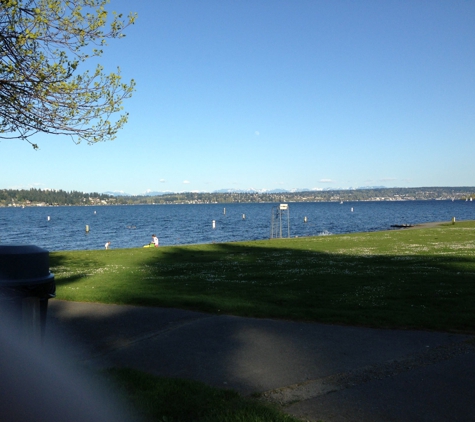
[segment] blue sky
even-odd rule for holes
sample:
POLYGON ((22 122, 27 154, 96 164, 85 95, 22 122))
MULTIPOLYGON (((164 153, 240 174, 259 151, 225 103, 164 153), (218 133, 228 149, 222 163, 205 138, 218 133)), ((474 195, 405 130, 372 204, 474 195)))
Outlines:
POLYGON ((90 192, 119 191, 135 194, 151 191, 212 191, 224 188, 251 189, 345 188, 367 186, 408 187, 431 186, 475 186, 475 0, 358 0, 207 0, 139 1, 111 0, 110 10, 138 12, 137 23, 127 29, 125 39, 110 42, 101 61, 107 72, 120 66, 124 80, 136 79, 137 91, 123 105, 130 114, 129 122, 113 142, 74 145, 68 138, 41 135, 31 139, 41 147, 35 152, 27 142, 1 140, 0 188, 50 188, 90 192))

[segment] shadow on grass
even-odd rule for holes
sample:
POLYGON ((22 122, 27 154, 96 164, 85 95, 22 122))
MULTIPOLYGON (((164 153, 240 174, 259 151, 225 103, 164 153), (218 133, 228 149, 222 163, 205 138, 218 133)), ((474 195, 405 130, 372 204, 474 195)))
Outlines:
MULTIPOLYGON (((96 284, 105 279, 103 289, 85 299, 99 302, 151 306, 173 307, 219 314, 277 318, 379 327, 466 331, 473 331, 473 321, 475 314, 475 259, 464 256, 385 255, 352 255, 312 250, 304 238, 294 241, 256 242, 252 244, 232 243, 139 250, 114 250, 105 255, 125 264, 122 271, 113 277, 95 276, 96 284)), ((84 272, 62 277, 58 284, 62 286, 88 279, 84 272)), ((84 262, 81 257, 80 263, 92 270, 99 264, 90 258, 84 262)), ((52 259, 55 265, 69 265, 60 256, 52 259)), ((76 299, 70 296, 68 300, 84 300, 79 294, 76 299)))

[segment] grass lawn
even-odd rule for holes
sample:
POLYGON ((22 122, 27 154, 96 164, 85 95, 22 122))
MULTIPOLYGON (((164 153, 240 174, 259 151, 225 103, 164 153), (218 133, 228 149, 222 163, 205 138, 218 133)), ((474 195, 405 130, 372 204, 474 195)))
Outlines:
POLYGON ((186 308, 205 312, 382 327, 427 329, 473 333, 475 329, 475 222, 459 222, 430 228, 246 242, 151 248, 55 252, 50 254, 51 271, 55 274, 58 299, 109 303, 186 308))

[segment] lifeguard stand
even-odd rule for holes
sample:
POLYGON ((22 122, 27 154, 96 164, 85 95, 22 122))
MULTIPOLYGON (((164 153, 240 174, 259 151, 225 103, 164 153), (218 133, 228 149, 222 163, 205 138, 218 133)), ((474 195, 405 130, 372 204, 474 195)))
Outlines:
POLYGON ((271 229, 270 238, 283 238, 283 225, 284 227, 284 235, 285 233, 285 226, 286 224, 287 237, 290 238, 290 221, 289 208, 288 204, 280 204, 273 207, 271 215, 271 229))

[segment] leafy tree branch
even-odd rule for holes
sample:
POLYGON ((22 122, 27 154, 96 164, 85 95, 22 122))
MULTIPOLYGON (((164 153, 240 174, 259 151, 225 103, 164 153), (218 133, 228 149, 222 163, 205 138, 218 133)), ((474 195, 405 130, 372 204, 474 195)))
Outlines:
POLYGON ((121 38, 126 27, 135 22, 136 15, 130 14, 125 20, 122 14, 112 13, 112 18, 105 8, 109 0, 0 0, 0 139, 24 139, 37 148, 29 139, 38 132, 59 135, 68 135, 77 143, 85 140, 88 144, 115 139, 117 131, 127 122, 127 113, 118 114, 123 110, 122 101, 131 97, 136 82, 123 83, 119 67, 115 73, 105 74, 99 64, 94 71, 78 72, 82 63, 101 55, 108 39, 121 38))

